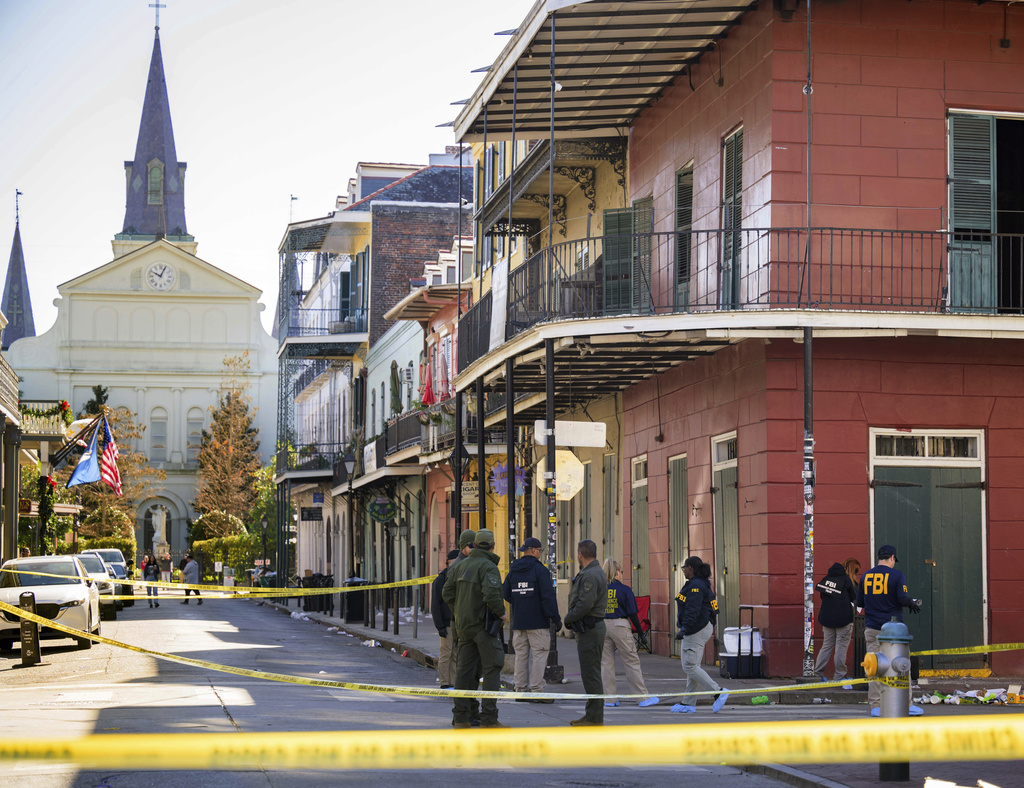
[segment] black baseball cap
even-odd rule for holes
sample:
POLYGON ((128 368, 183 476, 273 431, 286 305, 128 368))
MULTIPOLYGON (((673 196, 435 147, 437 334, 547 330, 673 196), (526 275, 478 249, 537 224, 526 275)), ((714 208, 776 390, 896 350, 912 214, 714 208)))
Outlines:
POLYGON ((460 551, 457 549, 453 549, 447 553, 447 561, 452 561, 460 555, 460 551))
POLYGON ((896 556, 896 548, 890 545, 882 545, 877 552, 878 559, 886 559, 892 556, 897 563, 899 560, 896 556))
POLYGON ((524 552, 529 549, 533 548, 538 549, 542 549, 542 543, 538 539, 533 537, 528 537, 530 538, 525 539, 522 545, 519 549, 519 552, 524 552))

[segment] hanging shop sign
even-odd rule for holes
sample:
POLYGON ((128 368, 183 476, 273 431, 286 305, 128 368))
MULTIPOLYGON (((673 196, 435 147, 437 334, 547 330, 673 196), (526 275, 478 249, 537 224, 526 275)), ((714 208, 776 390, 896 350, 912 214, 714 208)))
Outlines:
POLYGON ((323 520, 322 513, 322 507, 300 507, 300 519, 303 521, 314 521, 318 522, 323 520))
MULTIPOLYGON (((497 496, 507 496, 509 487, 507 463, 497 463, 491 472, 490 481, 491 488, 497 496)), ((526 479, 525 468, 517 467, 514 472, 515 496, 520 497, 525 494, 526 479)))
POLYGON ((367 510, 371 518, 379 523, 388 522, 394 519, 398 511, 397 505, 390 499, 384 496, 378 496, 368 504, 367 510))

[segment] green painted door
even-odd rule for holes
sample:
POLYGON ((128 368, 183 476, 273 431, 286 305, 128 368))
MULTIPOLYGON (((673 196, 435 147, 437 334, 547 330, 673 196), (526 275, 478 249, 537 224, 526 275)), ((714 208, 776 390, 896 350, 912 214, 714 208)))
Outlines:
POLYGON ((715 528, 715 553, 714 566, 715 590, 719 607, 718 628, 720 637, 725 627, 739 627, 740 588, 738 532, 738 500, 737 467, 733 466, 716 471, 713 483, 715 528))
POLYGON ((650 576, 648 492, 647 483, 633 487, 631 502, 632 589, 637 597, 650 594, 649 585, 650 576))
POLYGON ((685 456, 669 460, 669 494, 670 556, 671 574, 669 591, 673 598, 669 605, 669 631, 672 636, 670 640, 671 655, 676 656, 680 654, 681 641, 675 639, 676 627, 676 608, 674 597, 686 582, 682 571, 683 563, 688 554, 687 500, 687 460, 685 456))
MULTIPOLYGON (((910 595, 923 601, 921 615, 904 613, 904 620, 913 636, 912 651, 980 645, 984 643, 984 584, 982 554, 981 468, 876 467, 874 482, 874 526, 875 548, 885 543, 896 547, 899 562, 897 567, 905 574, 910 595)), ((984 655, 955 655, 921 658, 921 667, 938 669, 977 668, 984 664, 984 655)))

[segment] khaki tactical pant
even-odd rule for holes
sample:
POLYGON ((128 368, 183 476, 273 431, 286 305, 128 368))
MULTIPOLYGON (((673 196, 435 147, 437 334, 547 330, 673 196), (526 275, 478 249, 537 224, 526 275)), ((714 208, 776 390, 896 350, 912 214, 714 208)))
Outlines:
POLYGON ((549 629, 528 629, 524 630, 513 630, 512 641, 515 653, 514 684, 516 691, 544 692, 546 688, 544 674, 550 648, 551 634, 549 629))
POLYGON ((628 619, 622 618, 606 619, 606 635, 603 648, 602 663, 602 682, 605 694, 616 694, 617 688, 615 665, 615 654, 617 650, 623 662, 627 680, 633 694, 648 694, 643 677, 634 639, 628 619))
POLYGON ((440 643, 438 661, 438 667, 439 681, 440 685, 454 686, 456 671, 456 662, 453 644, 453 631, 454 625, 450 625, 447 636, 440 638, 440 643))
POLYGON ((838 681, 847 677, 847 656, 854 626, 853 622, 840 628, 823 627, 823 640, 820 652, 817 658, 814 669, 815 674, 824 679, 830 658, 834 655, 834 665, 835 669, 833 680, 838 681))

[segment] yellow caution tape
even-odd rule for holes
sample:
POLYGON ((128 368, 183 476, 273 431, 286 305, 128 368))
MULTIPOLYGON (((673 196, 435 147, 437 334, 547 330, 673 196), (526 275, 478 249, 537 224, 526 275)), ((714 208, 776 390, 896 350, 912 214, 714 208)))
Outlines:
MULTIPOLYGON (((112 584, 129 585, 138 588, 153 588, 171 590, 197 590, 223 593, 233 598, 243 597, 306 596, 344 593, 431 584, 437 576, 432 575, 424 577, 380 584, 337 587, 314 588, 304 587, 285 588, 267 587, 229 586, 206 584, 191 584, 172 582, 109 578, 112 584)), ((64 575, 6 568, 0 571, 15 574, 68 579, 69 575, 64 575)), ((133 599, 136 597, 117 597, 121 599, 133 599)))
POLYGON ((911 656, 951 655, 960 654, 970 654, 996 652, 1003 651, 1020 650, 1024 649, 1024 643, 1006 643, 1002 644, 992 644, 979 646, 942 649, 911 652, 911 656))
MULTIPOLYGON (((87 638, 96 642, 165 660, 250 678, 302 685, 387 694, 397 694, 410 696, 491 698, 512 700, 518 698, 565 700, 584 700, 591 698, 644 699, 650 694, 615 694, 589 695, 585 693, 525 693, 501 691, 466 690, 394 685, 384 685, 317 679, 239 668, 152 650, 74 629, 0 601, 0 612, 9 612, 45 627, 66 633, 74 637, 87 638)), ((763 688, 725 689, 730 695, 741 695, 840 687, 846 684, 866 683, 869 679, 848 679, 835 682, 824 682, 763 688)), ((717 695, 718 691, 696 691, 691 693, 674 693, 678 695, 717 695)))
POLYGON ((346 770, 569 767, 592 768, 692 764, 807 763, 1012 760, 1024 757, 1024 715, 846 720, 841 726, 824 726, 818 721, 666 725, 577 729, 561 728, 526 728, 497 730, 386 730, 325 732, 95 735, 74 739, 5 739, 0 742, 0 762, 37 761, 75 764, 80 769, 178 770, 294 769, 311 770, 346 770))

